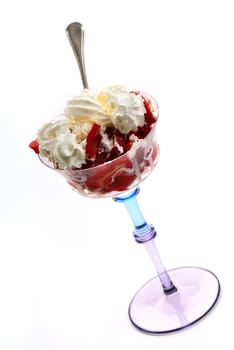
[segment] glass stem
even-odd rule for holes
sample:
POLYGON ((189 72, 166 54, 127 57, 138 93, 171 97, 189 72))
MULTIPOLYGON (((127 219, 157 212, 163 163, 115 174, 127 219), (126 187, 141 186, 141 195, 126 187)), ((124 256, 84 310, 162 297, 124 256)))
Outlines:
POLYGON ((170 278, 168 273, 165 268, 158 252, 154 239, 157 233, 152 225, 147 223, 143 216, 138 204, 137 198, 136 197, 139 192, 139 187, 129 194, 126 194, 122 196, 112 198, 117 202, 122 202, 126 208, 133 222, 135 229, 133 234, 137 243, 142 243, 145 247, 154 265, 162 285, 163 290, 166 295, 169 295, 177 291, 177 289, 170 278))

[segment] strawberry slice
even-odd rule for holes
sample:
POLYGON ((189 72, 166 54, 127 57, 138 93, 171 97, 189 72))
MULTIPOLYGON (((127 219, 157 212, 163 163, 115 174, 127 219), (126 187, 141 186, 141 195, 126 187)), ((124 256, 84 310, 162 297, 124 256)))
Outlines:
POLYGON ((151 125, 156 122, 154 115, 153 115, 149 100, 147 100, 143 95, 142 97, 144 102, 144 106, 146 110, 145 117, 145 123, 151 125))
POLYGON ((108 192, 115 191, 126 191, 136 178, 136 177, 135 173, 131 174, 127 174, 127 173, 123 171, 123 172, 118 174, 115 178, 114 182, 108 187, 108 192))
POLYGON ((110 161, 115 159, 121 155, 121 153, 118 147, 116 146, 114 146, 111 150, 108 156, 107 161, 110 161))
MULTIPOLYGON (((108 152, 102 144, 99 150, 98 155, 98 156, 104 159, 102 163, 104 162, 110 161, 120 156, 124 153, 125 146, 127 139, 128 136, 123 134, 118 130, 113 127, 107 127, 105 131, 109 139, 113 145, 111 150, 109 151, 108 152)), ((101 163, 100 161, 99 164, 101 164, 101 163)))
POLYGON ((129 138, 126 143, 124 150, 124 152, 128 152, 131 148, 134 142, 135 141, 129 138))
POLYGON ((39 154, 39 144, 37 140, 33 140, 29 145, 30 148, 34 150, 33 151, 37 154, 39 154))
POLYGON ((142 95, 140 91, 131 91, 131 93, 133 93, 137 95, 141 95, 141 96, 143 100, 144 106, 146 111, 144 115, 145 117, 145 123, 151 125, 156 122, 154 115, 153 115, 151 107, 150 102, 144 95, 142 95))
POLYGON ((113 139, 114 135, 115 129, 114 127, 107 127, 105 131, 108 136, 108 137, 110 140, 113 139))
POLYGON ((102 164, 106 162, 107 161, 108 153, 105 148, 103 144, 101 143, 97 151, 94 162, 93 161, 93 166, 101 165, 102 164))
POLYGON ((97 168, 95 174, 87 179, 86 184, 90 191, 95 191, 99 193, 107 193, 113 191, 117 191, 121 188, 125 188, 129 186, 134 180, 136 176, 127 172, 132 168, 132 164, 130 160, 126 158, 122 159, 117 159, 112 162, 114 163, 107 163, 99 168, 97 168))
POLYGON ((97 154, 101 144, 102 138, 101 133, 100 135, 100 130, 101 126, 96 123, 95 122, 92 126, 92 127, 87 136, 86 141, 87 141, 86 146, 86 155, 88 159, 95 160, 97 154))
POLYGON ((115 129, 111 136, 108 138, 113 138, 113 146, 110 152, 109 153, 108 158, 107 160, 109 161, 114 159, 122 155, 125 151, 125 146, 127 139, 127 135, 122 134, 119 130, 115 129))
POLYGON ((145 124, 141 127, 138 127, 137 131, 133 133, 140 139, 142 139, 146 137, 150 131, 151 129, 151 125, 147 124, 145 124))
POLYGON ((119 130, 116 129, 114 135, 114 145, 118 147, 119 146, 123 148, 124 149, 126 142, 126 135, 122 134, 119 130))

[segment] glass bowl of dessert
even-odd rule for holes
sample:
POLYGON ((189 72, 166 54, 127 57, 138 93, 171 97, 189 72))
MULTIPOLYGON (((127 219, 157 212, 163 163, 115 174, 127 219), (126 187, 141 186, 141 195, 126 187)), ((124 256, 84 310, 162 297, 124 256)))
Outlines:
POLYGON ((68 102, 63 115, 56 120, 43 125, 39 131, 37 139, 32 142, 31 146, 39 156, 42 162, 62 175, 73 188, 81 194, 88 197, 111 197, 138 186, 149 174, 154 168, 157 163, 159 155, 159 148, 156 138, 156 127, 158 116, 158 105, 152 97, 142 92, 130 92, 122 86, 113 86, 104 89, 99 93, 85 89, 80 96, 74 98, 68 102))

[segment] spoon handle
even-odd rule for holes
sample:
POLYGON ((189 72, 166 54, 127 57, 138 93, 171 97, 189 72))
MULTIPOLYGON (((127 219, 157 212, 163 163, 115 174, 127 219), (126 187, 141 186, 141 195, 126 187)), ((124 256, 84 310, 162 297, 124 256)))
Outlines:
POLYGON ((67 26, 66 31, 69 40, 75 56, 76 60, 78 64, 82 81, 83 87, 84 88, 88 88, 88 83, 86 73, 84 55, 84 30, 83 25, 77 22, 73 22, 67 26))

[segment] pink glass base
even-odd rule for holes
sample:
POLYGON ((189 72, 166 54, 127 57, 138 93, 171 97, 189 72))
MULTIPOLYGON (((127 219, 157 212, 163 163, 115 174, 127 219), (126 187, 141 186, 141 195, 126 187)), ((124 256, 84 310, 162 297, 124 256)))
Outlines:
POLYGON ((154 334, 167 333, 179 330, 189 326, 200 320, 213 308, 217 301, 220 294, 220 283, 216 276, 208 270, 196 267, 184 267, 168 271, 170 277, 177 289, 177 291, 170 295, 165 295, 162 289, 161 283, 158 276, 147 282, 136 294, 132 300, 129 307, 129 317, 134 326, 145 332, 154 334))

